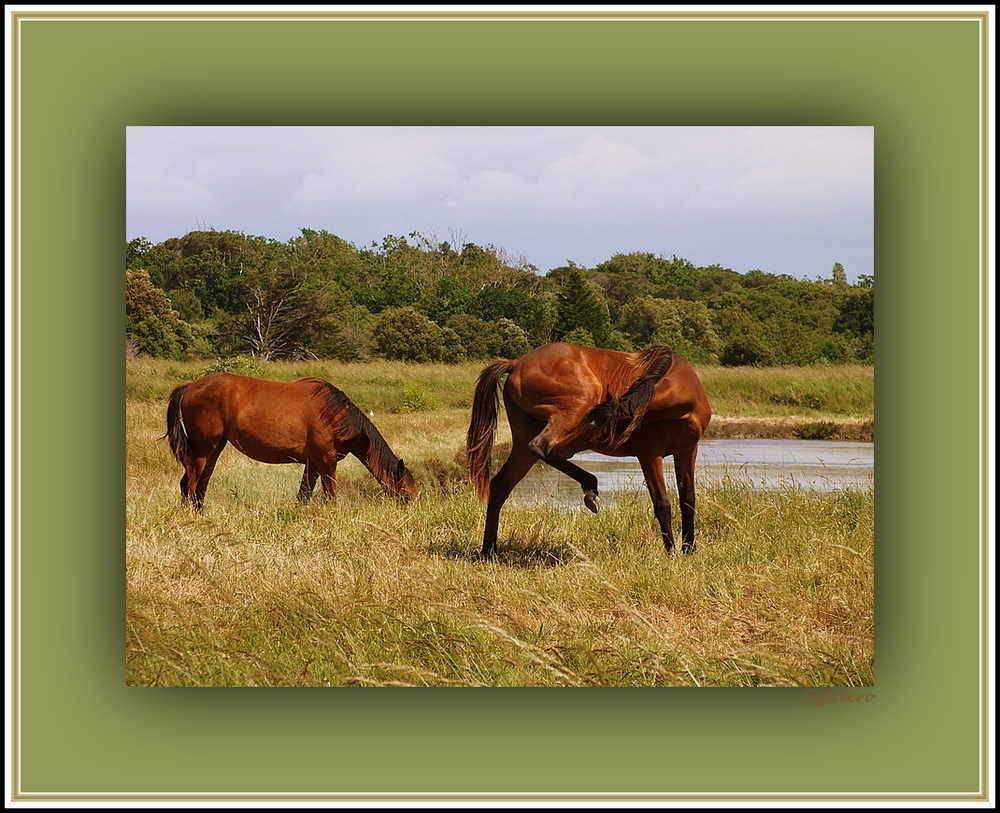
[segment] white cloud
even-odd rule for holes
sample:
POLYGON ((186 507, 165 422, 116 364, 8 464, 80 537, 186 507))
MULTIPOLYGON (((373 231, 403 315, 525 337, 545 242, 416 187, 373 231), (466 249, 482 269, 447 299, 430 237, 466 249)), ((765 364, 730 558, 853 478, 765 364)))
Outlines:
POLYGON ((701 171, 697 183, 692 186, 686 203, 693 212, 768 214, 779 216, 827 213, 872 206, 873 162, 870 128, 781 128, 734 128, 732 132, 721 131, 724 150, 714 150, 715 161, 700 160, 701 171))
POLYGON ((576 209, 617 205, 628 205, 637 197, 647 197, 646 182, 654 163, 633 146, 599 136, 592 136, 576 152, 554 161, 542 172, 537 185, 540 200, 548 206, 576 209))
POLYGON ((126 166, 126 183, 129 206, 155 210, 171 214, 188 213, 209 207, 213 202, 214 196, 202 183, 210 179, 219 172, 216 162, 206 162, 194 168, 193 174, 199 179, 171 171, 170 162, 153 156, 139 154, 129 155, 126 166))
POLYGON ((589 212, 598 217, 622 213, 690 215, 800 215, 806 210, 819 213, 871 206, 872 168, 870 133, 822 128, 641 128, 643 139, 613 130, 591 134, 580 142, 575 128, 566 128, 558 151, 550 130, 546 146, 550 156, 535 174, 487 165, 493 152, 483 149, 479 167, 461 177, 444 202, 450 207, 521 207, 529 211, 589 212))
MULTIPOLYGON (((598 135, 588 138, 565 155, 553 150, 553 155, 535 174, 533 179, 527 171, 520 173, 494 167, 486 167, 473 171, 462 178, 445 201, 450 207, 522 207, 530 210, 553 211, 575 211, 633 204, 637 197, 648 197, 648 190, 643 189, 652 161, 633 146, 598 135)), ((488 159, 489 153, 485 151, 481 160, 488 159)), ((564 143, 562 148, 567 149, 573 145, 564 143)))
POLYGON ((621 250, 674 253, 707 263, 724 260, 734 267, 829 269, 833 258, 848 264, 853 250, 855 273, 871 273, 874 154, 872 127, 153 127, 128 129, 128 203, 130 232, 163 239, 199 220, 284 241, 303 227, 327 229, 359 245, 392 233, 458 231, 476 243, 504 246, 545 269, 570 258, 582 263, 598 262, 621 250), (789 256, 789 233, 807 235, 797 253, 809 263, 789 256))
POLYGON ((453 188, 443 202, 445 206, 455 208, 482 207, 506 207, 530 205, 535 195, 535 189, 526 179, 516 173, 494 169, 486 169, 474 172, 453 188))
POLYGON ((290 206, 303 208, 330 203, 371 206, 425 198, 439 203, 461 179, 460 173, 451 163, 438 155, 421 142, 389 135, 356 142, 339 147, 322 161, 317 171, 307 174, 299 188, 287 199, 290 206))

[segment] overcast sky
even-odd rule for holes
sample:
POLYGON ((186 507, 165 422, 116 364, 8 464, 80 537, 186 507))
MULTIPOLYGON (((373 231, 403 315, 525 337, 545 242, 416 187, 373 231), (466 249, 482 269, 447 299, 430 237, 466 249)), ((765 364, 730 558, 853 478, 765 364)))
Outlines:
POLYGON ((860 274, 874 275, 874 133, 872 127, 129 127, 127 134, 127 238, 145 237, 155 243, 199 229, 232 230, 285 242, 305 228, 328 231, 363 249, 389 235, 425 234, 440 241, 496 246, 544 272, 571 262, 590 268, 618 253, 643 252, 684 258, 699 266, 718 264, 741 273, 754 269, 808 279, 829 278, 834 262, 840 262, 853 282, 860 274))

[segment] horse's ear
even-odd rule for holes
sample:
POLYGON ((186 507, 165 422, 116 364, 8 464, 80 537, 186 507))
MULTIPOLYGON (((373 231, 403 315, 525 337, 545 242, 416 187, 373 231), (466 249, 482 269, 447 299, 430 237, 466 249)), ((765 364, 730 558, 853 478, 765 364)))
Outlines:
POLYGON ((399 458, 397 466, 397 476, 402 475, 406 469, 404 462, 402 458, 399 458))

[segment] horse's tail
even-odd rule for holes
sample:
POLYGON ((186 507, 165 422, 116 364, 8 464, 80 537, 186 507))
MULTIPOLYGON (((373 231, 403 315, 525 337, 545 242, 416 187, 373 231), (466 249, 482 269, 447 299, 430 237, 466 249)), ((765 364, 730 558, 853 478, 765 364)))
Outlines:
POLYGON ((176 460, 186 469, 193 464, 193 454, 190 441, 183 424, 181 417, 181 404, 187 388, 186 384, 175 387, 170 396, 167 407, 166 432, 162 437, 167 438, 172 452, 176 460))
POLYGON ((624 444, 640 424, 652 399, 657 384, 670 369, 673 359, 673 352, 669 346, 660 344, 648 347, 639 355, 639 360, 644 366, 644 372, 620 398, 611 397, 591 410, 586 419, 594 424, 594 440, 610 445, 624 444))
POLYGON ((480 375, 475 389, 469 429, 467 435, 467 457, 470 469, 470 475, 480 499, 487 500, 489 493, 491 457, 498 416, 499 379, 513 369, 513 363, 506 359, 500 359, 487 366, 480 375))

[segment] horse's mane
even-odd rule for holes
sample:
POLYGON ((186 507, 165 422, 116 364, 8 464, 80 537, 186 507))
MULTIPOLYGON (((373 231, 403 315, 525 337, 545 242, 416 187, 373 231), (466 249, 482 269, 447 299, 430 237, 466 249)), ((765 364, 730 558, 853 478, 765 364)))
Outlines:
POLYGON ((380 478, 394 478, 399 461, 379 431, 367 416, 350 399, 347 395, 329 382, 321 381, 315 387, 314 394, 324 399, 321 411, 321 419, 330 426, 337 429, 343 440, 350 441, 361 439, 367 443, 367 454, 356 455, 380 478))
POLYGON ((658 383, 668 371, 673 361, 673 351, 667 344, 650 345, 638 354, 634 362, 636 367, 645 370, 620 398, 611 397, 592 408, 585 419, 594 425, 593 436, 596 441, 612 445, 624 443, 641 423, 658 383))

